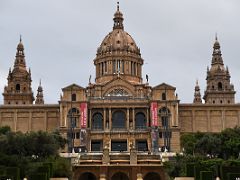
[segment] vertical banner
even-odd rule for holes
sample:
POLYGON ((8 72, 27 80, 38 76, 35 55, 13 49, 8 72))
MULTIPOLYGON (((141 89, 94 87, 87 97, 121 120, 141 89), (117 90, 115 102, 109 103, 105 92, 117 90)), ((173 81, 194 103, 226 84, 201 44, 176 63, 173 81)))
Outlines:
POLYGON ((87 122, 87 110, 88 112, 87 107, 87 103, 81 103, 80 105, 80 109, 81 115, 80 120, 81 128, 86 128, 87 122))
POLYGON ((151 105, 151 126, 158 126, 158 121, 157 106, 157 102, 152 102, 151 105))
POLYGON ((157 128, 152 128, 151 132, 152 146, 152 152, 157 152, 160 150, 158 149, 159 147, 158 141, 159 137, 159 132, 157 128))
POLYGON ((81 129, 80 132, 80 146, 82 147, 86 147, 87 145, 87 134, 86 129, 81 129))

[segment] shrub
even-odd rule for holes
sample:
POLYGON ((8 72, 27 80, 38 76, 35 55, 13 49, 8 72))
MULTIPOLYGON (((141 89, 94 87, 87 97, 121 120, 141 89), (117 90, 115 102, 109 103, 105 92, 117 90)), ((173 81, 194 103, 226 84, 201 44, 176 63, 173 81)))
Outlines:
POLYGON ((213 180, 213 172, 211 171, 201 171, 200 174, 200 180, 213 180))

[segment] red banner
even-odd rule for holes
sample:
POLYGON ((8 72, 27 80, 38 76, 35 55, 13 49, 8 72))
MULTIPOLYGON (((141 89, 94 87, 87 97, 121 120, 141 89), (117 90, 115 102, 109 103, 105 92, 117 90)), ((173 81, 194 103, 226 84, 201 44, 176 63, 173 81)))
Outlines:
POLYGON ((157 111, 158 113, 157 108, 157 102, 152 102, 151 105, 151 118, 152 122, 151 120, 151 126, 158 126, 158 116, 157 111))
POLYGON ((88 111, 87 107, 87 103, 81 103, 80 106, 81 115, 80 120, 81 128, 86 128, 87 122, 87 109, 88 111))

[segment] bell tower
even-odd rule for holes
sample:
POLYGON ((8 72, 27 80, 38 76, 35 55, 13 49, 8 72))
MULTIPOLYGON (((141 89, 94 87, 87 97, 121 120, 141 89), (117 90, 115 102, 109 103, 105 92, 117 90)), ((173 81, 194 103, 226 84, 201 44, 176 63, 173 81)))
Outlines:
POLYGON ((8 80, 8 84, 9 85, 5 86, 3 95, 4 99, 4 104, 15 105, 22 104, 20 105, 29 104, 33 104, 34 99, 32 90, 31 85, 32 80, 31 79, 31 73, 30 68, 27 72, 26 66, 24 50, 24 48, 21 37, 20 36, 20 41, 17 47, 17 49, 15 61, 14 65, 13 70, 9 69, 9 72, 7 80, 8 80))
POLYGON ((208 67, 207 70, 207 78, 206 76, 207 83, 207 87, 205 91, 204 98, 206 104, 234 104, 235 102, 235 94, 234 87, 230 82, 230 77, 231 77, 227 66, 225 69, 223 61, 219 42, 217 37, 216 35, 215 42, 213 48, 212 61, 210 71, 208 67))

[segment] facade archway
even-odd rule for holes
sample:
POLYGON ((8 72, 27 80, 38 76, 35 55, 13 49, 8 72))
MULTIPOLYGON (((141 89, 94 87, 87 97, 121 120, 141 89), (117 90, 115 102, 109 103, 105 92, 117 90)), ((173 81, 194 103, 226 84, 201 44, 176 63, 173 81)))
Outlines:
POLYGON ((121 172, 119 172, 115 173, 112 177, 111 180, 129 180, 129 178, 125 173, 121 172))
POLYGON ((144 113, 140 112, 138 112, 135 117, 135 128, 138 129, 145 129, 146 127, 146 118, 144 113))
POLYGON ((126 123, 126 117, 124 112, 119 110, 117 111, 115 111, 112 116, 112 128, 115 129, 123 129, 127 126, 125 125, 126 123))
POLYGON ((103 130, 103 115, 100 113, 98 112, 94 114, 92 118, 92 129, 95 130, 103 130))
POLYGON ((69 121, 69 127, 72 128, 79 127, 79 123, 78 120, 80 116, 80 113, 78 109, 77 108, 73 108, 68 111, 68 116, 67 114, 69 121))
POLYGON ((152 172, 150 172, 146 174, 143 180, 161 180, 160 175, 158 173, 152 172))
POLYGON ((80 176, 78 180, 97 180, 96 176, 92 173, 88 172, 84 173, 80 176))

